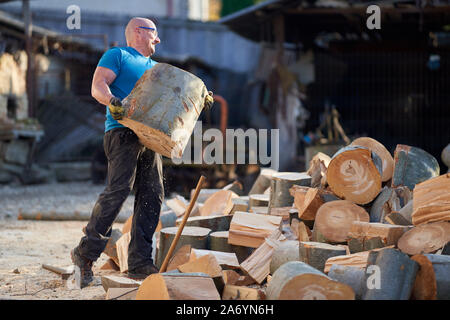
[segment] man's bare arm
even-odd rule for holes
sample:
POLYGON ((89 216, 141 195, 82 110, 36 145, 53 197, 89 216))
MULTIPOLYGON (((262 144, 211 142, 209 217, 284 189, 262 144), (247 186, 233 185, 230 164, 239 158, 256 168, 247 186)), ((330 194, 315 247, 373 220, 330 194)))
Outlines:
POLYGON ((100 103, 104 105, 108 105, 110 103, 110 99, 115 96, 111 92, 109 86, 116 78, 116 74, 110 69, 103 67, 98 66, 95 71, 92 82, 91 91, 91 95, 100 103))

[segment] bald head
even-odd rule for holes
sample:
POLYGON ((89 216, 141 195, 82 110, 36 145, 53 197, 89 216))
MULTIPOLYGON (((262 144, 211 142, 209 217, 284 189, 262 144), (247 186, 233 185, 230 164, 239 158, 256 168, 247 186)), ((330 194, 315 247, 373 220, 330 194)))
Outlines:
POLYGON ((137 27, 141 26, 155 28, 155 24, 149 19, 139 17, 135 17, 130 20, 126 27, 125 32, 126 41, 128 46, 133 46, 134 42, 135 44, 136 33, 135 31, 137 27))

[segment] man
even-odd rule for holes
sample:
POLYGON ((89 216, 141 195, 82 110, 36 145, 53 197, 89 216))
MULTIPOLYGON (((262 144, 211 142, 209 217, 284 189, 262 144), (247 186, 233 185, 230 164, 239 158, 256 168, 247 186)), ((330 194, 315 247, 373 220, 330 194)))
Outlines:
POLYGON ((160 41, 155 24, 149 19, 136 17, 130 20, 125 31, 127 47, 117 47, 110 49, 102 56, 94 73, 91 91, 93 97, 100 103, 107 106, 105 126, 104 147, 108 162, 107 185, 104 191, 100 195, 93 209, 90 220, 85 229, 85 233, 78 246, 71 251, 72 262, 81 269, 81 289, 93 281, 92 263, 96 261, 103 251, 111 234, 113 223, 134 185, 136 189, 131 234, 131 239, 128 252, 128 277, 135 279, 144 279, 150 274, 159 272, 151 259, 152 245, 152 237, 156 228, 164 195, 162 176, 162 163, 160 155, 142 146, 134 132, 120 124, 117 120, 123 119, 124 111, 121 102, 131 91, 137 81, 145 71, 153 67, 157 63, 149 57, 155 53, 155 47, 160 41))

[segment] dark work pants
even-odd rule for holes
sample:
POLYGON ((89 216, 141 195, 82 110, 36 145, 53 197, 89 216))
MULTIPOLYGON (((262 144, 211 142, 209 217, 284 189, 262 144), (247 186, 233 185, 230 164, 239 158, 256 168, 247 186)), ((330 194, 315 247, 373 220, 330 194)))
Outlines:
POLYGON ((152 238, 158 223, 160 211, 164 195, 161 156, 142 146, 134 132, 127 128, 115 128, 105 133, 104 140, 104 148, 108 161, 107 185, 94 206, 90 220, 86 228, 86 234, 81 240, 78 247, 80 254, 89 260, 96 261, 103 251, 111 235, 113 223, 119 213, 122 206, 132 189, 134 183, 135 193, 134 211, 131 232, 131 239, 128 250, 128 265, 130 270, 153 263, 151 256, 152 248, 152 238))

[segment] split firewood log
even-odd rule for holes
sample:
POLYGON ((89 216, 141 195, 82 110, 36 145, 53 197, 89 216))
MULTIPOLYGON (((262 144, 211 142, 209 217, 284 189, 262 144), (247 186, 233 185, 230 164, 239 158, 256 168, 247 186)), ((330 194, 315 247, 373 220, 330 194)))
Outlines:
POLYGON ((389 151, 385 147, 385 146, 376 140, 372 138, 368 137, 361 137, 354 140, 350 145, 355 147, 355 145, 365 147, 377 154, 381 158, 382 162, 382 181, 384 182, 388 181, 392 178, 394 166, 394 161, 392 156, 389 151))
POLYGON ((211 250, 199 249, 193 249, 195 248, 191 249, 191 254, 189 260, 190 261, 196 260, 197 259, 206 255, 213 255, 219 265, 223 268, 232 268, 237 269, 241 266, 240 265, 237 258, 235 253, 231 252, 224 252, 211 250))
MULTIPOLYGON (((225 216, 221 215, 212 215, 208 216, 189 217, 186 222, 185 226, 198 227, 207 228, 214 232, 217 231, 225 231, 229 229, 232 218, 232 216, 228 215, 225 216)), ((183 219, 184 218, 180 218, 176 220, 176 226, 180 225, 183 219)))
POLYGON ((118 260, 118 265, 120 268, 120 272, 127 272, 128 270, 128 247, 131 240, 131 236, 130 232, 126 232, 128 233, 123 234, 116 243, 117 256, 118 260))
POLYGON ((326 185, 326 174, 327 168, 331 159, 331 157, 319 151, 312 159, 309 164, 308 169, 306 173, 311 176, 311 187, 319 188, 324 188, 326 185))
POLYGON ((227 190, 220 190, 212 195, 205 201, 203 205, 199 210, 201 216, 218 215, 228 215, 231 211, 233 207, 231 203, 231 198, 238 198, 239 196, 235 193, 231 191, 227 190))
POLYGON ((178 249, 170 259, 166 270, 168 271, 177 270, 178 266, 182 265, 186 263, 190 260, 191 252, 191 247, 188 243, 188 245, 184 245, 178 249))
POLYGON ((267 168, 262 168, 259 175, 253 185, 248 194, 250 195, 255 194, 260 194, 264 193, 265 190, 270 187, 271 178, 274 173, 277 173, 277 171, 267 168))
POLYGON ((116 245, 117 241, 121 238, 122 234, 122 232, 118 229, 112 229, 110 237, 103 252, 104 253, 111 258, 118 266, 119 264, 119 260, 117 254, 117 249, 116 245))
POLYGON ((324 271, 325 264, 327 260, 331 257, 345 255, 346 253, 346 249, 339 246, 316 242, 306 242, 299 242, 299 259, 297 260, 304 262, 318 270, 322 272, 324 271))
POLYGON ((294 204, 298 211, 298 218, 305 220, 315 220, 316 214, 320 207, 324 202, 321 196, 319 189, 306 187, 293 186, 290 190, 291 194, 294 196, 294 204))
POLYGON ((303 262, 297 261, 291 261, 282 265, 273 275, 267 287, 266 294, 268 300, 355 300, 355 295, 353 289, 348 285, 335 281, 316 269, 303 262))
POLYGON ((271 190, 269 204, 269 208, 280 207, 292 206, 294 199, 288 190, 294 185, 309 186, 311 182, 311 177, 305 173, 287 172, 281 172, 272 175, 271 184, 271 190))
POLYGON ((421 265, 416 277, 412 295, 412 299, 419 300, 450 300, 450 256, 431 254, 426 254, 422 255, 415 255, 410 258, 421 265))
POLYGON ((413 191, 413 211, 411 216, 413 224, 416 225, 439 221, 450 221, 450 174, 448 173, 431 179, 416 185, 413 191))
POLYGON ((235 253, 239 263, 241 263, 251 255, 253 248, 251 248, 244 246, 233 245, 228 243, 229 231, 219 231, 211 233, 209 237, 210 241, 209 245, 211 250, 216 251, 232 253, 235 253))
POLYGON ((370 209, 370 222, 377 222, 386 223, 386 217, 394 211, 398 212, 404 206, 412 199, 412 194, 410 190, 406 187, 389 188, 385 186, 375 200, 372 205, 370 209))
POLYGON ((267 207, 269 203, 269 199, 270 197, 269 195, 261 194, 252 194, 254 195, 249 195, 249 206, 250 208, 255 207, 267 207))
POLYGON ((429 253, 433 253, 444 247, 446 243, 450 241, 450 222, 442 221, 419 225, 413 228, 402 235, 398 242, 398 248, 403 252, 410 255, 429 253))
POLYGON ((333 157, 327 169, 327 181, 333 193, 342 199, 348 200, 358 204, 367 204, 374 200, 381 190, 382 183, 381 179, 382 169, 381 159, 376 153, 372 152, 367 148, 359 146, 347 146, 338 151, 333 157))
POLYGON ((286 240, 281 243, 274 249, 270 265, 270 274, 274 274, 274 273, 280 266, 289 261, 299 261, 299 241, 291 240, 286 240))
POLYGON ((208 300, 220 300, 220 295, 211 277, 203 273, 155 273, 146 278, 139 287, 136 296, 136 300, 197 300, 201 301, 208 300))
POLYGON ((398 144, 394 153, 394 169, 392 181, 392 187, 405 186, 412 190, 414 189, 415 185, 431 178, 439 176, 440 172, 438 161, 431 155, 425 151, 419 148, 398 144))
POLYGON ((232 285, 225 285, 222 296, 222 300, 264 300, 265 296, 262 290, 240 286, 232 285))
POLYGON ((312 239, 317 242, 340 243, 345 243, 347 239, 347 235, 351 227, 353 221, 360 221, 369 222, 369 214, 362 208, 347 200, 338 200, 325 203, 319 209, 317 213, 312 234, 312 239))

